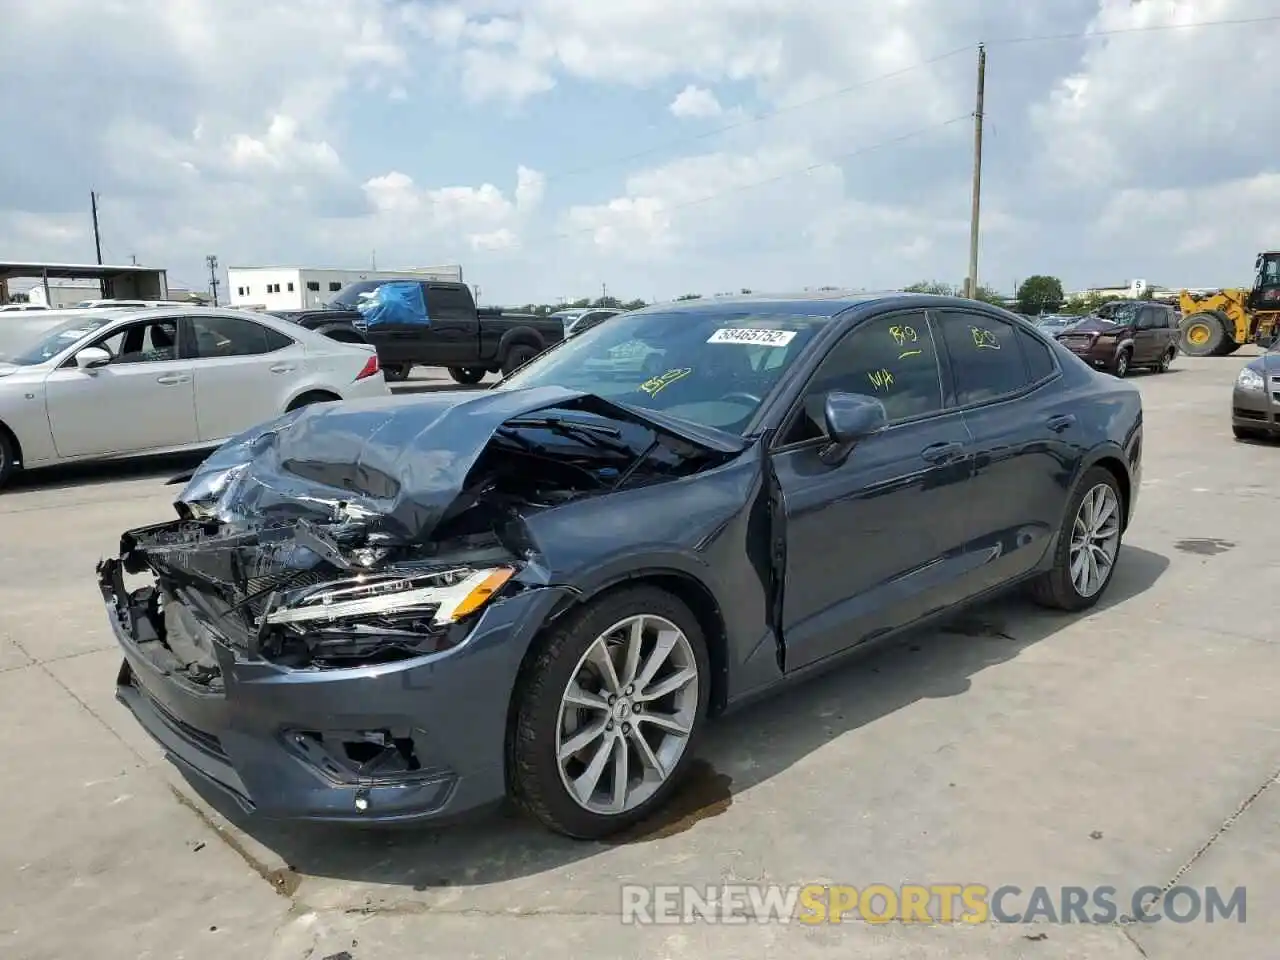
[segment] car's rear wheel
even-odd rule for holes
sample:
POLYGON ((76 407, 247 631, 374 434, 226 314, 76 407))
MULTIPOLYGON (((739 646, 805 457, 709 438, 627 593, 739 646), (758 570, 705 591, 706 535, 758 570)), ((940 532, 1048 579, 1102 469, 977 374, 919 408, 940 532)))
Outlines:
POLYGON ((1113 370, 1114 375, 1119 378, 1124 378, 1129 371, 1131 358, 1130 350, 1121 350, 1114 361, 1113 370))
POLYGON ((341 397, 326 391, 311 391, 302 394, 293 400, 287 408, 287 413, 317 403, 334 402, 339 401, 341 397))
POLYGON ((680 600, 660 589, 641 586, 614 591, 582 608, 548 633, 517 687, 509 769, 513 794, 525 808, 552 830, 579 839, 598 839, 635 825, 666 801, 686 770, 706 712, 710 678, 705 640, 696 616, 680 600))
POLYGON ((1110 583, 1119 557, 1124 523, 1124 501, 1118 482, 1110 471, 1100 466, 1088 470, 1077 486, 1066 511, 1064 524, 1058 535, 1052 568, 1032 582, 1032 596, 1042 605, 1068 611, 1088 609, 1098 602, 1110 583))
POLYGON ((1176 355, 1176 349, 1171 347, 1163 353, 1156 367, 1156 372, 1160 373, 1164 373, 1168 372, 1176 355))
POLYGON ((478 383, 484 378, 487 371, 483 368, 463 367, 449 367, 448 371, 453 380, 459 384, 470 385, 478 383))
POLYGON ((384 375, 384 379, 389 382, 401 382, 408 379, 412 370, 412 365, 403 365, 397 365, 383 366, 382 369, 384 375))
POLYGON ((506 375, 512 373, 533 358, 539 351, 531 345, 525 344, 516 344, 511 347, 507 353, 502 364, 502 373, 506 375))

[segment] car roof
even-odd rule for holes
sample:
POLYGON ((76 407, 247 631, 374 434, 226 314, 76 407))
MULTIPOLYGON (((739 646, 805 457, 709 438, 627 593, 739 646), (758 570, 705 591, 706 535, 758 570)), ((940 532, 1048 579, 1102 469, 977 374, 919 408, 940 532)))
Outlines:
POLYGON ((784 315, 788 314, 831 318, 852 309, 873 304, 899 305, 905 308, 914 307, 983 307, 988 306, 966 298, 899 291, 879 291, 875 292, 838 290, 834 291, 810 291, 788 294, 755 294, 702 298, 655 304, 636 312, 693 312, 730 315, 745 312, 784 315))

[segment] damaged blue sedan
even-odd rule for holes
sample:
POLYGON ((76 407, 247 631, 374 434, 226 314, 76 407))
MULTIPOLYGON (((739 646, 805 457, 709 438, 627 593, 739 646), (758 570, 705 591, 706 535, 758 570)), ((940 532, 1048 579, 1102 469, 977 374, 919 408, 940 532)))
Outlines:
POLYGON ((557 345, 489 390, 380 398, 306 407, 230 441, 197 469, 176 501, 176 519, 123 534, 120 555, 98 565, 99 584, 123 655, 116 694, 180 767, 266 817, 369 823, 432 821, 468 814, 512 796, 553 831, 598 839, 645 819, 677 789, 708 719, 838 661, 850 651, 1021 583, 1042 603, 1071 612, 1096 604, 1112 579, 1140 485, 1143 406, 1133 385, 1098 374, 1032 325, 998 308, 956 298, 889 294, 693 301, 630 312, 557 345))

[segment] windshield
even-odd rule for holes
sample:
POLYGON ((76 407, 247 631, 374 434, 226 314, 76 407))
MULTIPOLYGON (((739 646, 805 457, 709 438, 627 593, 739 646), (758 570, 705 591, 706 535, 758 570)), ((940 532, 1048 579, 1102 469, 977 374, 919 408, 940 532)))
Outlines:
POLYGON ((1133 324, 1136 320, 1141 305, 1134 303, 1112 303, 1104 305, 1097 310, 1095 317, 1115 323, 1127 325, 1133 324))
MULTIPOLYGON (((357 309, 363 295, 370 294, 379 287, 390 282, 396 282, 393 277, 352 282, 338 291, 328 303, 328 307, 353 310, 357 309)), ((406 282, 412 278, 404 278, 406 282)))
POLYGON ((92 315, 66 321, 40 333, 39 338, 35 343, 12 356, 0 357, 10 363, 22 366, 37 365, 52 359, 81 339, 111 322, 114 317, 110 315, 92 315))
POLYGON ((829 318, 787 314, 730 313, 710 310, 621 314, 572 337, 495 386, 495 390, 555 385, 590 393, 636 407, 660 411, 701 425, 738 433, 747 424, 773 386, 829 318))

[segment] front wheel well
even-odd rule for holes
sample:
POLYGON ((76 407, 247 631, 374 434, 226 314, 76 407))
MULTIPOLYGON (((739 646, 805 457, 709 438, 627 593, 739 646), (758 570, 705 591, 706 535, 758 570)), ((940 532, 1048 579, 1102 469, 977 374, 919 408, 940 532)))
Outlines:
POLYGON ((15 463, 22 464, 22 450, 21 445, 15 433, 2 421, 0 421, 0 433, 8 442, 12 450, 15 463))
MULTIPOLYGON (((709 712, 714 715, 722 710, 728 698, 728 640, 722 611, 712 592, 692 575, 672 569, 650 569, 638 571, 603 585, 591 593, 573 596, 557 606, 547 618, 547 627, 560 620, 571 611, 621 589, 644 585, 652 586, 674 596, 686 605, 697 620, 706 640, 708 658, 711 670, 710 685, 711 691, 709 712)), ((520 668, 521 674, 536 656, 539 642, 535 639, 526 653, 520 668)))

